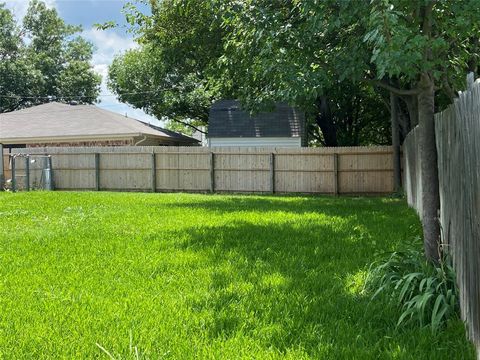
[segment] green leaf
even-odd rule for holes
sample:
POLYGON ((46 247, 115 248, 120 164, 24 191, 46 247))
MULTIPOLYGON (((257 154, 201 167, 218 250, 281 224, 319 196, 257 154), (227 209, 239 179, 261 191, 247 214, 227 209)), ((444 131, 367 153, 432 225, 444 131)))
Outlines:
POLYGON ((434 307, 432 312, 431 325, 432 330, 435 331, 437 330, 443 319, 443 317, 447 311, 448 310, 448 306, 445 302, 445 296, 441 294, 437 298, 435 302, 434 307))

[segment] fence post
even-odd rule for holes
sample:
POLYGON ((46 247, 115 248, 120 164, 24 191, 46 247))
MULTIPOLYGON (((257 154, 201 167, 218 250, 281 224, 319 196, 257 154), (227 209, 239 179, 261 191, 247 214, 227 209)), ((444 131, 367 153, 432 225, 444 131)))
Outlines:
POLYGON ((48 155, 47 159, 48 169, 50 175, 50 179, 49 186, 48 190, 53 191, 55 186, 54 183, 54 175, 52 163, 52 159, 51 155, 48 155))
POLYGON ((275 193, 275 155, 276 154, 272 153, 270 155, 270 191, 272 194, 275 193))
POLYGON ((25 160, 25 189, 26 191, 30 191, 30 156, 28 155, 26 155, 25 160))
POLYGON ((94 155, 95 167, 95 190, 98 191, 100 190, 100 155, 99 153, 95 153, 94 155))
POLYGON ((210 152, 210 192, 214 193, 213 192, 215 191, 215 154, 212 152, 210 152))
POLYGON ((336 153, 333 154, 334 176, 334 193, 336 197, 339 193, 339 182, 338 159, 338 154, 336 153))
POLYGON ((151 155, 151 165, 152 163, 151 170, 152 192, 155 193, 156 191, 156 154, 154 151, 151 155))
POLYGON ((5 178, 4 163, 3 144, 0 144, 0 158, 1 156, 0 165, 0 191, 3 191, 4 189, 5 178))
POLYGON ((14 155, 10 155, 11 161, 11 171, 12 177, 11 181, 12 187, 12 192, 16 192, 16 176, 15 161, 15 157, 14 155))

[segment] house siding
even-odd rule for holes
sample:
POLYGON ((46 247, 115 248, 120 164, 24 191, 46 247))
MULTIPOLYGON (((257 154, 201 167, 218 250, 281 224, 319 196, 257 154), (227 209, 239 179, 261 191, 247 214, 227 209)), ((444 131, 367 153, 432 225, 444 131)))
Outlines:
POLYGON ((237 138, 209 138, 209 146, 213 147, 219 146, 226 147, 284 147, 297 148, 302 146, 302 139, 299 137, 267 137, 255 138, 251 137, 237 138))

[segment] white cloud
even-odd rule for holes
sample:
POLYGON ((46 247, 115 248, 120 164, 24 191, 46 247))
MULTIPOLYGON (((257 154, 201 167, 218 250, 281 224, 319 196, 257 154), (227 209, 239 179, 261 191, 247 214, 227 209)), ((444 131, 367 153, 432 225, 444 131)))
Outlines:
MULTIPOLYGON (((21 21, 26 14, 30 0, 10 0, 6 2, 6 7, 12 11, 17 21, 21 21)), ((56 0, 43 0, 49 8, 57 8, 57 5, 56 0)))
POLYGON ((123 53, 129 49, 135 48, 137 45, 131 38, 123 37, 111 30, 106 31, 94 29, 83 31, 82 35, 96 46, 92 61, 93 65, 95 71, 102 76, 101 93, 100 102, 98 106, 107 110, 123 114, 136 119, 156 125, 162 126, 163 122, 159 121, 154 117, 147 114, 140 109, 136 109, 126 104, 119 102, 111 91, 107 88, 108 68, 115 56, 123 53))
POLYGON ((129 49, 137 47, 137 45, 132 38, 123 37, 112 30, 104 30, 91 29, 83 32, 82 36, 93 43, 96 47, 93 59, 93 64, 96 65, 109 64, 112 60, 114 56, 122 53, 129 49))

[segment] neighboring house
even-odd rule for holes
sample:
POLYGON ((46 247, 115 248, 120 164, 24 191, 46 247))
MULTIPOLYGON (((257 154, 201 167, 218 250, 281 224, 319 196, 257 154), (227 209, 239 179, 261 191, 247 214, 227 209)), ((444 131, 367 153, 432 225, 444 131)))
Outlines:
POLYGON ((155 126, 150 125, 128 117, 102 109, 93 105, 73 105, 54 102, 7 113, 0 114, 0 143, 7 147, 34 147, 57 146, 136 146, 167 145, 182 146, 199 145, 197 140, 187 136, 155 126))
POLYGON ((209 116, 208 137, 209 146, 233 146, 238 147, 245 146, 268 147, 272 146, 279 147, 297 147, 306 146, 305 115, 297 109, 286 104, 280 103, 276 104, 275 109, 271 112, 262 112, 257 114, 251 115, 248 111, 242 110, 240 103, 235 100, 221 100, 214 103, 211 108, 209 116))

